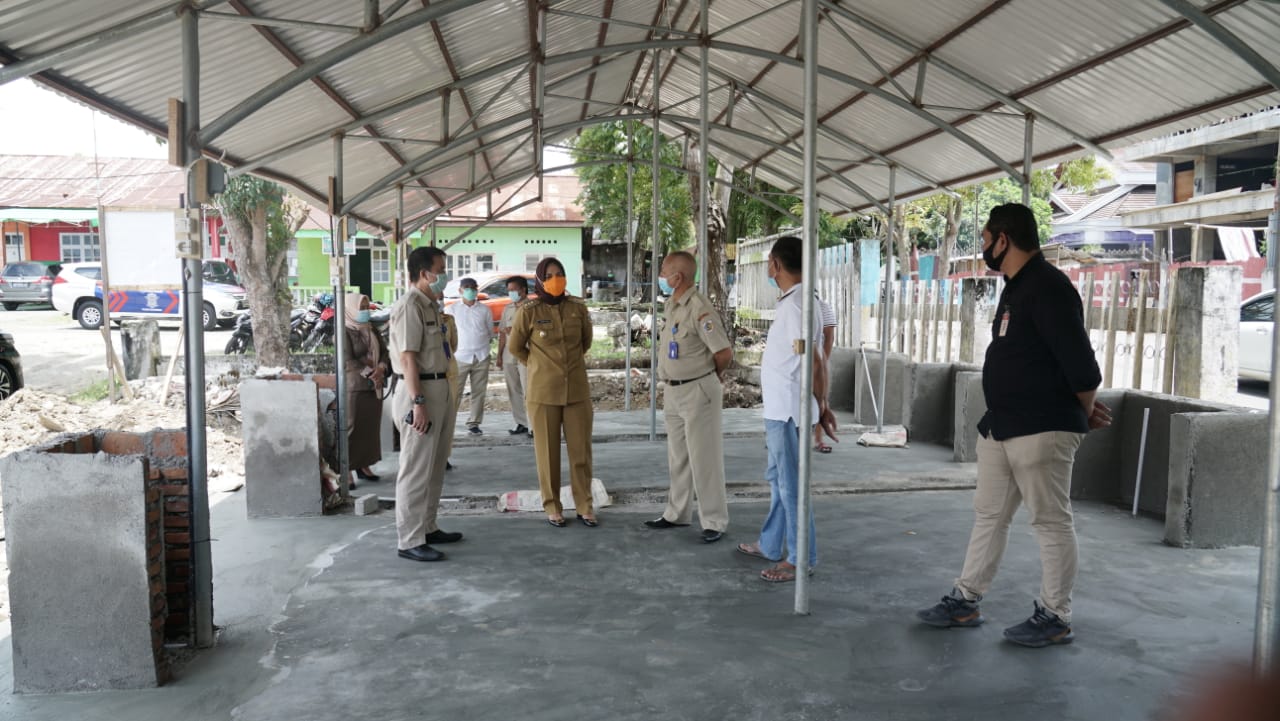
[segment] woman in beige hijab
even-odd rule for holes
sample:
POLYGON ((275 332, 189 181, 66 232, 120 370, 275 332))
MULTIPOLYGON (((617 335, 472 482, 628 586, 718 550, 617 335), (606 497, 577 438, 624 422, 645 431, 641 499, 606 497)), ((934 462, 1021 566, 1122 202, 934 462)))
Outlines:
MULTIPOLYGON (((348 436, 348 463, 360 479, 372 481, 380 480, 370 469, 382 458, 380 431, 384 390, 390 370, 389 352, 381 336, 369 323, 369 297, 356 293, 350 293, 345 296, 345 326, 346 340, 343 369, 346 375, 347 405, 346 428, 348 436)), ((356 487, 353 481, 350 488, 356 487)))

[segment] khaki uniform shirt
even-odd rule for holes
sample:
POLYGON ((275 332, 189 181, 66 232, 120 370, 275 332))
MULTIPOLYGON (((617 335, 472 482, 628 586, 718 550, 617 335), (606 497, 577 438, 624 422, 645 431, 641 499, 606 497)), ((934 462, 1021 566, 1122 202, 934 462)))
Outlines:
POLYGON ((390 318, 390 359, 393 371, 403 376, 407 371, 401 365, 401 353, 406 351, 417 352, 417 369, 406 369, 410 373, 444 373, 448 370, 452 349, 448 344, 444 314, 437 304, 414 286, 393 305, 390 318))
POLYGON ((528 303, 529 299, 527 298, 518 302, 510 303, 503 311, 499 324, 499 332, 509 334, 504 348, 503 357, 504 364, 518 359, 511 353, 509 333, 513 325, 516 316, 519 309, 528 303))
POLYGON ((585 365, 585 355, 592 345, 593 333, 587 307, 580 298, 567 297, 556 306, 532 298, 517 311, 506 346, 514 356, 528 367, 528 381, 525 388, 526 401, 550 405, 566 405, 590 400, 590 394, 585 365))
MULTIPOLYGON (((445 328, 445 337, 449 345, 450 349, 456 349, 459 343, 456 319, 453 315, 441 311, 441 318, 445 328)), ((458 374, 458 361, 455 353, 451 352, 449 358, 447 376, 451 383, 455 380, 458 374)))
POLYGON ((668 302, 664 310, 664 320, 658 340, 659 368, 660 376, 665 380, 686 381, 696 379, 715 370, 714 354, 731 346, 723 327, 720 316, 706 296, 691 287, 675 302, 668 302), (676 342, 676 358, 671 358, 671 342, 676 342))

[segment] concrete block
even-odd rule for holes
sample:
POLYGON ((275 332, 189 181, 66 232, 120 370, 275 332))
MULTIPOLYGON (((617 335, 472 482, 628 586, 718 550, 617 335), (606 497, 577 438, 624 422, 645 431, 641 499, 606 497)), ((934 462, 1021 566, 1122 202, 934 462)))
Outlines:
POLYGON ((1173 546, 1207 548, 1238 545, 1259 545, 1261 541, 1266 493, 1269 444, 1268 415, 1260 413, 1245 414, 1217 412, 1174 414, 1170 422, 1170 453, 1167 466, 1168 494, 1165 522, 1165 542, 1173 546))
POLYGON ((1174 391, 1176 395, 1194 398, 1226 398, 1236 392, 1238 366, 1239 300, 1241 296, 1242 272, 1238 266, 1198 266, 1179 268, 1176 277, 1174 320, 1174 391))
MULTIPOLYGON (((909 380, 908 369, 909 361, 906 355, 891 353, 887 355, 885 397, 883 401, 884 423, 888 425, 900 425, 904 423, 905 415, 906 384, 909 380)), ((877 402, 881 401, 879 391, 881 356, 879 352, 874 353, 868 352, 866 356, 866 369, 870 371, 870 382, 864 370, 856 374, 857 384, 856 422, 873 426, 876 422, 876 413, 873 401, 873 392, 877 402)))
POLYGON ((916 363, 908 365, 907 374, 909 381, 903 389, 906 396, 903 401, 906 411, 904 423, 908 430, 909 437, 913 442, 950 443, 953 436, 955 395, 953 365, 948 363, 916 363))
POLYGON ((359 516, 370 515, 379 511, 379 503, 377 494, 365 494, 354 499, 355 515, 359 516))
POLYGON ((987 409, 982 387, 982 372, 963 371, 955 374, 953 457, 956 462, 976 462, 977 425, 987 409))
POLYGON ((829 371, 830 378, 829 403, 835 413, 852 413, 856 415, 859 374, 863 372, 860 366, 860 352, 855 349, 835 347, 832 352, 829 371))
POLYGON ((121 324, 121 337, 122 359, 127 380, 134 380, 159 375, 161 351, 161 343, 158 323, 154 320, 140 320, 138 321, 126 321, 121 324))
POLYGON ((316 384, 311 381, 254 380, 244 381, 240 387, 242 407, 247 513, 249 517, 272 517, 320 515, 323 509, 319 476, 319 416, 316 384))
POLYGON ((156 687, 161 681, 153 645, 152 602, 148 574, 145 467, 142 457, 20 451, 0 460, 11 615, 14 691, 38 693, 156 687))
MULTIPOLYGON (((1128 395, 1124 390, 1107 389, 1099 391, 1098 399, 1112 410, 1113 425, 1109 428, 1090 431, 1084 438, 1074 459, 1070 496, 1076 500, 1097 500, 1114 503, 1120 501, 1122 480, 1124 476, 1123 457, 1129 437, 1125 435, 1126 423, 1132 418, 1132 410, 1127 401, 1128 395)), ((1146 467, 1163 468, 1163 456, 1154 454, 1148 449, 1146 467)), ((1132 449, 1136 456, 1138 445, 1133 442, 1132 449)), ((1138 410, 1138 421, 1141 426, 1141 410, 1138 410)))

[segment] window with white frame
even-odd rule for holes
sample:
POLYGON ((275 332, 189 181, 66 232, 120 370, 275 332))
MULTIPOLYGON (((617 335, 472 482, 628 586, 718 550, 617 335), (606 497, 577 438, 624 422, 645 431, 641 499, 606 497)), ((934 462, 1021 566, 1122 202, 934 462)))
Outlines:
POLYGON ((495 258, 493 254, 477 254, 475 257, 475 267, 477 272, 483 272, 492 271, 496 269, 495 258))
POLYGON ((379 248, 375 247, 371 249, 371 279, 372 283, 391 283, 391 269, 390 254, 387 248, 379 248))
POLYGON ((101 251, 98 233, 60 233, 61 262, 93 262, 101 260, 101 251))
POLYGON ((472 272, 473 266, 473 256, 469 254, 447 254, 447 270, 451 278, 459 278, 467 276, 472 272))
POLYGON ((4 236, 4 255, 5 263, 15 263, 24 260, 23 255, 23 235, 20 233, 6 233, 4 236))
POLYGON ((546 256, 531 253, 525 255, 525 268, 526 272, 535 272, 540 261, 546 256))

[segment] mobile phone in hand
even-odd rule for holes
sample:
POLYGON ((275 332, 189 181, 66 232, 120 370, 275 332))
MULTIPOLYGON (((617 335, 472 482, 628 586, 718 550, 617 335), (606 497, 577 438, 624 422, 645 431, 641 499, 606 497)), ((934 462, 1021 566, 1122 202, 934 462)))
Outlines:
MULTIPOLYGON (((412 426, 414 421, 413 415, 413 411, 411 408, 406 415, 404 419, 404 423, 409 426, 412 426)), ((423 433, 429 433, 432 427, 432 422, 428 420, 427 426, 423 433)))

